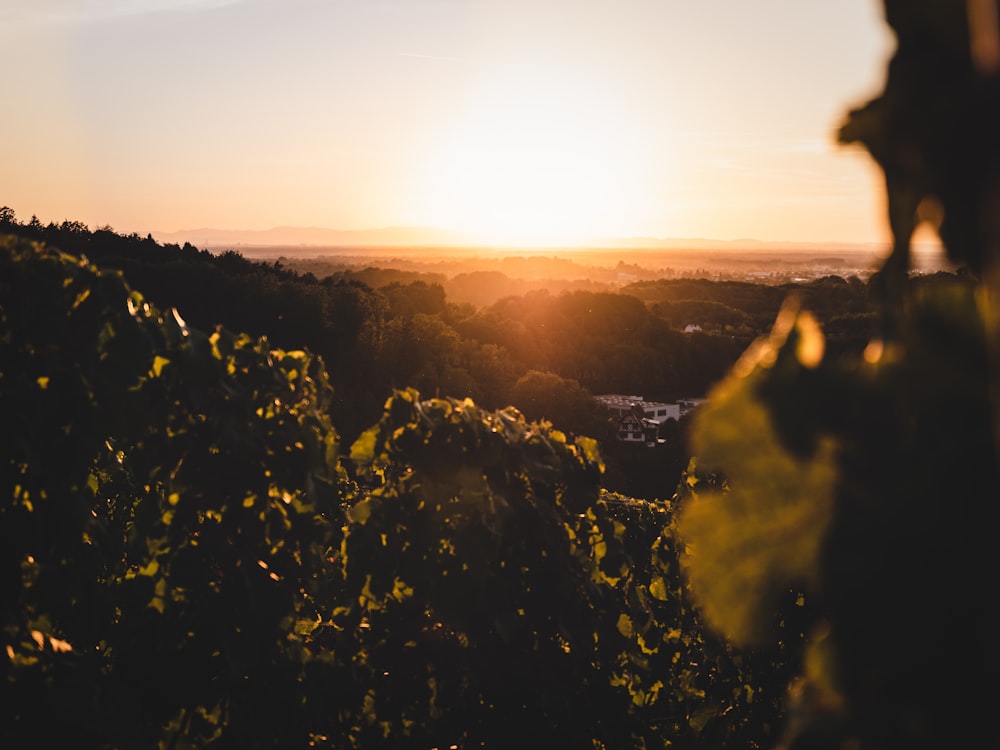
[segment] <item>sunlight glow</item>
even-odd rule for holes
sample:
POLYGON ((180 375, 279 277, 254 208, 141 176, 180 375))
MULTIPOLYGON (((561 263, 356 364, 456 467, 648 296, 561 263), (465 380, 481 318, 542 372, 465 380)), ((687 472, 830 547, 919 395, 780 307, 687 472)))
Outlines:
MULTIPOLYGON (((776 0, 766 10, 734 0, 716 4, 561 0, 485 2, 278 2, 274 0, 6 0, 0 3, 0 65, 7 71, 7 99, 21 103, 0 121, 3 202, 21 217, 37 216, 42 222, 70 220, 193 243, 265 241, 278 244, 327 243, 329 233, 366 232, 337 239, 411 246, 430 244, 556 246, 700 240, 886 243, 882 179, 864 149, 844 150, 830 143, 844 112, 878 91, 896 40, 872 0, 816 4, 776 0)), ((986 36, 977 58, 987 68, 996 56, 996 38, 986 36)))
POLYGON ((555 80, 540 77, 536 71, 524 70, 486 87, 480 97, 455 120, 426 164, 420 213, 427 221, 455 227, 483 243, 513 245, 575 244, 617 230, 626 224, 627 215, 641 200, 634 198, 640 188, 636 154, 638 134, 630 130, 620 113, 606 107, 610 99, 567 77, 555 80))

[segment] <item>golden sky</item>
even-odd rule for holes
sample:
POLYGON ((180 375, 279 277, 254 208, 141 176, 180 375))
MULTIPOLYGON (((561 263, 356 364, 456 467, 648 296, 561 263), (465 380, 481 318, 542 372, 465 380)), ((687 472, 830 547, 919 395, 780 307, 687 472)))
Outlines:
POLYGON ((836 146, 832 136, 844 112, 879 91, 892 42, 877 0, 335 0, 5 0, 0 9, 0 69, 4 70, 4 106, 0 126, 0 201, 24 220, 34 214, 44 222, 68 219, 140 234, 200 228, 263 229, 285 225, 350 229, 426 225, 455 230, 483 243, 568 243, 606 237, 700 237, 726 240, 880 242, 887 240, 880 183, 865 154, 836 146))

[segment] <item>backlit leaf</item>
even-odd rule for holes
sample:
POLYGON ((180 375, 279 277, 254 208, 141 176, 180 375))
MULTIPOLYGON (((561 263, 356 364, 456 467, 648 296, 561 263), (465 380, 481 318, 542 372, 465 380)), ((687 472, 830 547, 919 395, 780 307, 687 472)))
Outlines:
POLYGON ((154 358, 151 370, 155 377, 160 377, 162 371, 165 366, 170 363, 170 359, 157 355, 154 358))
POLYGON ((695 418, 693 444, 699 467, 724 473, 730 488, 729 492, 700 492, 682 508, 678 531, 690 550, 682 560, 709 623, 739 642, 755 642, 769 627, 768 617, 775 599, 793 583, 816 580, 819 547, 830 516, 836 479, 836 444, 830 436, 819 440, 814 455, 801 458, 787 451, 776 433, 767 408, 756 398, 753 378, 731 376, 712 394, 695 418))

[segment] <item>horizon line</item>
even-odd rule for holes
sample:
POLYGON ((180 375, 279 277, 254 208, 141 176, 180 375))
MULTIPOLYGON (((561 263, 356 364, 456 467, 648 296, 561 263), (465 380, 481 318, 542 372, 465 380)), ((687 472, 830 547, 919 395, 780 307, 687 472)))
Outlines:
MULTIPOLYGON (((346 243, 358 247, 451 247, 474 248, 610 248, 617 247, 663 249, 684 245, 723 247, 755 246, 761 249, 795 246, 822 248, 883 248, 889 245, 888 240, 800 239, 762 239, 747 237, 726 239, 701 236, 677 236, 631 235, 580 238, 570 241, 554 240, 520 241, 516 239, 493 241, 476 240, 473 232, 416 225, 392 225, 359 229, 342 229, 318 226, 277 225, 266 229, 240 229, 209 227, 151 232, 152 236, 190 241, 198 239, 204 244, 233 244, 251 247, 280 245, 294 247, 321 247, 346 243), (295 238, 287 235, 329 235, 295 238)), ((940 243, 933 241, 913 243, 914 248, 936 248, 940 243)))

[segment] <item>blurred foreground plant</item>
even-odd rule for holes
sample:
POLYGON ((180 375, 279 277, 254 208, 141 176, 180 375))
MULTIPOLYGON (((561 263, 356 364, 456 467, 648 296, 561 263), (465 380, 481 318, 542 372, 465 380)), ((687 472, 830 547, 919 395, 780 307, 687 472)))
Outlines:
POLYGON ((859 357, 835 360, 823 356, 822 333, 811 317, 790 300, 768 338, 751 347, 698 416, 679 532, 688 545, 685 566, 706 618, 737 642, 767 642, 783 593, 797 588, 818 608, 802 675, 790 687, 791 711, 783 745, 792 748, 931 748, 973 746, 990 736, 1000 668, 991 600, 995 587, 991 543, 1000 499, 1000 309, 1000 34, 996 1, 886 0, 887 19, 899 39, 882 96, 851 113, 841 138, 862 141, 885 171, 895 246, 875 286, 884 299, 884 334, 859 357), (914 226, 926 216, 937 216, 946 251, 965 273, 930 279, 908 279, 909 243, 914 226))

